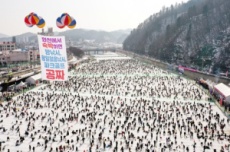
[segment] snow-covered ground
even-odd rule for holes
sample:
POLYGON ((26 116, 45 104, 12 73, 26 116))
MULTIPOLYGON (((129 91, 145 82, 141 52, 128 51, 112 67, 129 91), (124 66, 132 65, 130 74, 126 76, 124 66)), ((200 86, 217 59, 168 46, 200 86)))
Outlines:
POLYGON ((196 85, 194 81, 184 79, 157 68, 153 66, 150 68, 137 61, 129 60, 112 60, 88 63, 80 66, 75 71, 71 71, 70 81, 63 83, 54 83, 50 85, 43 85, 23 95, 15 97, 13 102, 5 103, 0 107, 0 133, 1 151, 18 152, 16 151, 28 152, 30 145, 35 152, 50 151, 57 152, 64 151, 76 151, 76 147, 80 152, 112 151, 143 152, 149 151, 182 152, 190 151, 203 152, 204 145, 210 148, 205 150, 207 152, 220 151, 222 146, 224 147, 223 152, 229 152, 228 148, 230 136, 230 124, 220 110, 214 104, 210 104, 207 100, 208 96, 196 85), (65 147, 65 149, 59 150, 60 146, 65 147), (221 132, 220 127, 226 125, 221 132), (20 136, 23 141, 20 143, 20 136), (19 141, 16 147, 17 140, 19 141))

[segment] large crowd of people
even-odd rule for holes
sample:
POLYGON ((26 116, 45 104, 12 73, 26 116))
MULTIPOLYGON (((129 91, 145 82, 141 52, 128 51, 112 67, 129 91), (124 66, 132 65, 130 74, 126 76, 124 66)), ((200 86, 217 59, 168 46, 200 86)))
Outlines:
POLYGON ((78 75, 71 77, 69 81, 62 83, 57 82, 55 85, 49 85, 44 89, 53 90, 66 91, 105 95, 113 95, 124 96, 137 97, 142 96, 146 97, 173 98, 180 98, 196 100, 204 100, 208 98, 204 91, 203 91, 197 86, 195 82, 190 81, 169 73, 153 66, 151 67, 147 67, 138 62, 134 60, 130 60, 120 61, 114 60, 110 61, 93 62, 80 67, 77 72, 78 75))
POLYGON ((13 152, 39 152, 43 151, 52 152, 99 152, 103 151, 120 152, 194 152, 202 151, 223 152, 230 151, 230 120, 223 115, 217 107, 207 101, 208 96, 194 81, 185 79, 153 66, 146 65, 131 59, 129 60, 119 60, 93 61, 81 65, 72 71, 68 81, 64 82, 55 82, 42 86, 24 94, 16 97, 10 102, 5 102, 0 105, 0 151, 13 152))

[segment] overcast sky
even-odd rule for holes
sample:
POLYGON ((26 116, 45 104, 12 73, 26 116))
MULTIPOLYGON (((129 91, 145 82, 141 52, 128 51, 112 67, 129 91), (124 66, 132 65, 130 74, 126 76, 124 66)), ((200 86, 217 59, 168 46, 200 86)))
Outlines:
POLYGON ((63 31, 68 30, 68 26, 63 29, 58 29, 56 26, 56 20, 61 14, 65 12, 69 13, 72 17, 76 19, 78 25, 74 28, 80 28, 102 30, 110 31, 115 30, 121 29, 134 28, 138 26, 142 22, 151 15, 158 12, 164 6, 169 6, 178 3, 185 2, 188 0, 2 0, 0 6, 0 18, 1 16, 0 33, 12 36, 21 34, 27 32, 31 32, 36 33, 42 31, 34 25, 31 29, 25 25, 24 20, 25 16, 29 14, 30 12, 34 12, 45 19, 46 23, 45 30, 49 27, 53 27, 54 31, 63 31))

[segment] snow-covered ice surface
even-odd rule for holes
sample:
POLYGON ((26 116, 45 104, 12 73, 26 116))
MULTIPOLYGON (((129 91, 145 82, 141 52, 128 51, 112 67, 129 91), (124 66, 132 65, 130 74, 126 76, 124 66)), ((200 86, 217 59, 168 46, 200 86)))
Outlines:
POLYGON ((93 151, 117 151, 144 152, 148 151, 183 152, 189 151, 202 152, 205 144, 209 149, 204 150, 207 152, 213 152, 215 148, 219 152, 223 146, 223 152, 229 152, 228 148, 230 136, 230 124, 222 113, 215 105, 206 101, 208 97, 202 89, 196 85, 194 81, 185 79, 152 66, 148 67, 137 61, 133 60, 106 60, 108 61, 93 62, 81 65, 75 71, 71 71, 69 81, 64 83, 54 83, 50 85, 44 85, 33 90, 27 93, 23 96, 21 95, 14 98, 13 102, 3 104, 0 108, 0 133, 1 151, 17 152, 18 151, 29 152, 29 146, 37 152, 50 151, 56 152, 65 151, 76 151, 76 147, 80 152, 93 151), (221 132, 220 127, 226 125, 221 132), (20 137, 25 139, 20 143, 20 137), (19 145, 16 146, 17 139, 19 145), (62 146, 61 150, 58 148, 62 146))
POLYGON ((106 52, 106 53, 99 55, 94 55, 94 56, 97 61, 106 60, 125 60, 130 59, 132 58, 122 55, 112 52, 106 52))

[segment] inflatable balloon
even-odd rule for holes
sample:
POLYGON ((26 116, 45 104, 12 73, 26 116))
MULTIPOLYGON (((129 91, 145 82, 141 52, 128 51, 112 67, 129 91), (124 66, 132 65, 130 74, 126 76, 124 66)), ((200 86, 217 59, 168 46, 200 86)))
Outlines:
POLYGON ((45 26, 45 22, 43 18, 39 17, 39 22, 37 23, 37 27, 42 28, 45 26))
POLYGON ((25 24, 29 27, 32 27, 34 25, 30 23, 29 19, 29 15, 27 16, 26 16, 24 20, 25 24))
POLYGON ((40 17, 35 13, 31 12, 33 13, 31 13, 25 17, 24 21, 25 23, 28 27, 33 27, 31 26, 37 25, 37 27, 42 28, 45 26, 45 20, 41 17, 40 17))
POLYGON ((73 28, 76 26, 76 20, 67 13, 63 13, 62 15, 61 13, 61 16, 57 18, 56 23, 57 27, 60 28, 65 28, 63 27, 67 26, 72 29, 73 28))
POLYGON ((63 22, 65 26, 68 26, 71 22, 71 17, 68 15, 66 15, 61 18, 62 24, 63 22))
POLYGON ((61 18, 62 17, 58 17, 56 21, 56 24, 58 28, 64 28, 66 26, 62 23, 61 18))
POLYGON ((29 20, 31 24, 36 25, 39 21, 39 16, 38 18, 37 14, 35 14, 31 13, 29 16, 29 20))
POLYGON ((73 29, 76 25, 76 20, 74 18, 68 26, 69 28, 73 29))

